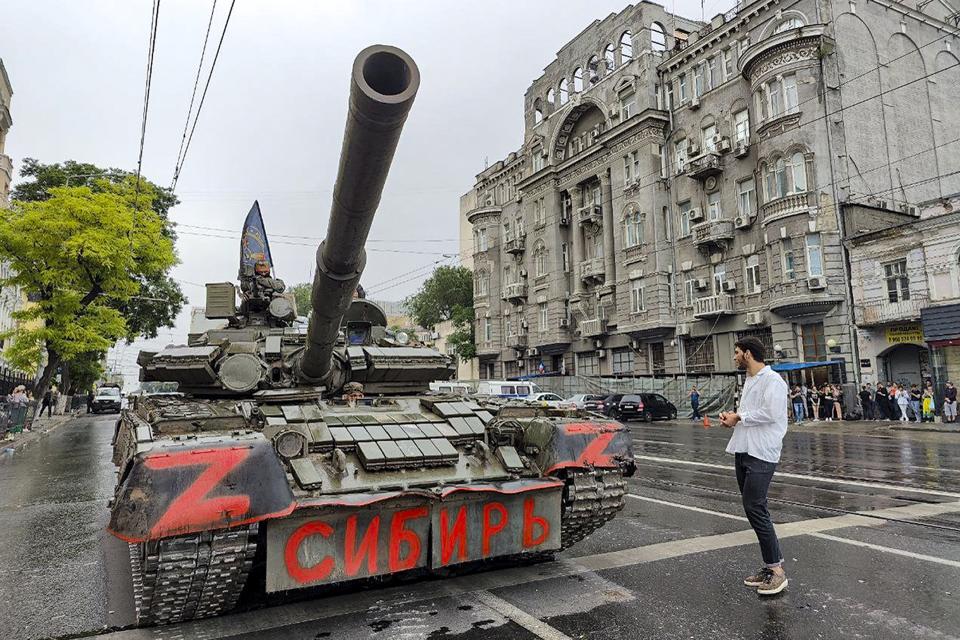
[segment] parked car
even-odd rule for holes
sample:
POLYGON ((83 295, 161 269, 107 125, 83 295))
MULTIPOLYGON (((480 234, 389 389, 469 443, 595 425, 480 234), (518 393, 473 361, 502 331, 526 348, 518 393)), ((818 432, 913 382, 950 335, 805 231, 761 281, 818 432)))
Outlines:
POLYGON ((598 411, 604 415, 612 417, 615 417, 615 412, 618 405, 624 394, 613 394, 605 397, 598 406, 598 411))
POLYGON ((602 412, 605 397, 604 395, 590 394, 576 394, 568 399, 568 401, 575 404, 578 409, 582 409, 590 411, 602 412))
POLYGON ((571 400, 567 400, 556 394, 551 392, 542 392, 532 394, 526 397, 527 400, 558 408, 575 408, 576 406, 571 400))
POLYGON ((662 395, 655 393, 639 393, 643 406, 641 417, 646 422, 650 422, 656 419, 661 419, 674 420, 677 416, 677 407, 662 395))
POLYGON ((477 394, 513 398, 524 398, 540 391, 539 387, 533 383, 514 381, 503 381, 485 380, 479 382, 477 386, 477 394))
POLYGON ((94 414, 103 411, 110 411, 120 413, 122 404, 122 397, 120 388, 103 386, 97 389, 93 400, 91 404, 91 410, 94 414))
POLYGON ((638 419, 643 415, 644 409, 644 405, 640 395, 634 394, 624 394, 614 407, 611 416, 621 421, 626 421, 638 419))

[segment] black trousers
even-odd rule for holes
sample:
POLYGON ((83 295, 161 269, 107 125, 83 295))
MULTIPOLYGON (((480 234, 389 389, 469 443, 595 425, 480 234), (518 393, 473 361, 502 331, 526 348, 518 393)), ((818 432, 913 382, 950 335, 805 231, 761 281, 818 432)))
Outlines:
POLYGON ((52 407, 52 403, 47 403, 45 400, 42 404, 39 414, 42 415, 43 411, 46 410, 47 412, 48 417, 51 417, 52 407))
POLYGON ((758 538, 764 563, 769 567, 782 563, 782 556, 779 544, 767 506, 768 489, 777 465, 757 458, 745 453, 735 453, 735 460, 737 481, 742 497, 742 502, 745 513, 758 538))

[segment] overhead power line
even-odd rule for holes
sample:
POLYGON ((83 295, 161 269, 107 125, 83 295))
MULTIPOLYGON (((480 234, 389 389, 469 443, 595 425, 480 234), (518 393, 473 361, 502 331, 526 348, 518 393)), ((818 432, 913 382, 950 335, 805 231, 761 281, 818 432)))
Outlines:
POLYGON ((231 2, 216 50, 211 65, 201 98, 183 152, 179 158, 175 169, 171 187, 171 191, 175 191, 177 183, 191 145, 192 141, 205 101, 206 96, 213 76, 222 46, 230 21, 236 0, 231 0, 231 2))
POLYGON ((160 0, 154 0, 152 8, 147 61, 141 127, 141 132, 138 155, 136 182, 135 208, 140 189, 142 172, 142 165, 145 143, 145 137, 147 125, 154 58, 160 4, 160 0))

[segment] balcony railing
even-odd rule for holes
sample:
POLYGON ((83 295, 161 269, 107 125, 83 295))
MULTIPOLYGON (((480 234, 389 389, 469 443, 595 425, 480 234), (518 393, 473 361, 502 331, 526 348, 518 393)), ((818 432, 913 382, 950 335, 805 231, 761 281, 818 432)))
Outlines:
POLYGON ((694 244, 699 247, 703 246, 724 245, 734 239, 734 225, 733 221, 727 220, 713 220, 698 224, 693 229, 694 244))
POLYGON ((526 283, 511 283, 504 287, 502 298, 507 301, 518 300, 524 300, 527 298, 528 286, 526 283))
POLYGON ((580 278, 584 281, 588 282, 592 280, 602 282, 605 278, 604 258, 592 258, 580 263, 579 268, 580 278))
POLYGON ((809 203, 808 192, 787 195, 765 203, 760 208, 762 225, 782 217, 799 213, 807 212, 809 209, 809 203))
POLYGON ((598 223, 602 222, 602 207, 597 204, 590 204, 578 209, 577 215, 579 224, 598 223))
POLYGON ((893 303, 886 300, 862 303, 854 306, 854 310, 856 325, 865 326, 877 325, 895 322, 915 320, 920 319, 921 309, 928 305, 929 300, 926 295, 912 294, 909 300, 903 300, 893 303))
POLYGON ((733 297, 729 294, 721 294, 712 296, 699 298, 694 300, 694 316, 697 318, 711 318, 722 315, 733 314, 733 297))
POLYGON ((524 331, 523 333, 519 333, 508 335, 507 340, 507 346, 516 349, 525 349, 528 345, 528 334, 524 331))
POLYGON ((603 318, 592 318, 594 319, 583 320, 578 324, 579 332, 582 337, 593 337, 605 334, 607 329, 607 320, 603 318))
POLYGON ((514 235, 505 236, 504 245, 504 249, 507 253, 516 254, 524 253, 525 247, 526 234, 514 235))
POLYGON ((695 179, 702 180, 712 175, 716 175, 722 172, 721 162, 719 154, 713 152, 709 152, 697 157, 689 160, 686 169, 688 175, 695 179))

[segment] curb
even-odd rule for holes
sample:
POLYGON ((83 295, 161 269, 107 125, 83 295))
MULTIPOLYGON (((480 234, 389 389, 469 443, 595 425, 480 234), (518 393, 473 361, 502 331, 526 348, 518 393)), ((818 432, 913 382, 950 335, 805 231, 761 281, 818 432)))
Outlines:
POLYGON ((55 430, 76 418, 80 417, 79 415, 63 414, 51 418, 39 425, 34 421, 34 425, 40 428, 35 428, 30 432, 22 432, 16 440, 7 440, 0 442, 0 448, 5 449, 12 449, 15 451, 25 448, 31 444, 39 441, 55 430))
POLYGON ((942 429, 934 428, 911 427, 893 426, 888 428, 889 430, 909 432, 945 433, 960 433, 960 428, 952 429, 940 428, 942 429))

